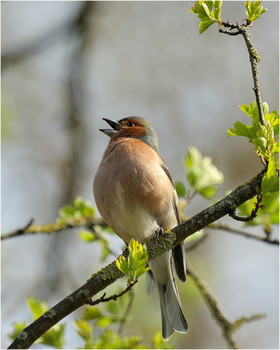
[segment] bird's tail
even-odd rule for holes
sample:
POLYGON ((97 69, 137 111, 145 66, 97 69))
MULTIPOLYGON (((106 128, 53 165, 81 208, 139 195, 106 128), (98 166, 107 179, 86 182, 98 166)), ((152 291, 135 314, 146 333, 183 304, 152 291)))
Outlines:
POLYGON ((162 317, 162 335, 165 340, 170 337, 174 330, 180 333, 186 333, 188 329, 188 325, 182 311, 179 297, 175 281, 172 277, 165 286, 157 283, 160 302, 161 313, 162 317))

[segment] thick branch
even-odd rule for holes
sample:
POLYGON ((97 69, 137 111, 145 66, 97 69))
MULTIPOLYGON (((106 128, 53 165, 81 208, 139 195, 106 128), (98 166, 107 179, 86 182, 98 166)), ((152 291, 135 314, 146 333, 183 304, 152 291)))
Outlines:
MULTIPOLYGON (((232 212, 243 203, 258 194, 265 169, 248 182, 238 187, 222 200, 174 228, 169 234, 162 234, 159 238, 153 237, 147 244, 149 260, 152 260, 164 252, 171 249, 181 242, 187 237, 199 230, 207 226, 211 223, 232 212)), ((115 261, 95 274, 80 288, 61 301, 22 331, 9 347, 13 349, 24 348, 28 348, 43 334, 62 319, 83 305, 87 303, 89 299, 123 276, 122 272, 118 269, 115 261)))

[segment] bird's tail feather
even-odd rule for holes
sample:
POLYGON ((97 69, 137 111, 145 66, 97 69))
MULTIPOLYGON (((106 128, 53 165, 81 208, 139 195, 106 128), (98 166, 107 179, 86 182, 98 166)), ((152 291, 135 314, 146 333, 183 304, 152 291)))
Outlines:
POLYGON ((175 281, 171 278, 166 285, 162 285, 157 282, 159 295, 162 320, 162 335, 165 340, 170 337, 174 330, 180 333, 186 333, 188 329, 188 325, 181 308, 179 297, 175 283, 175 281))

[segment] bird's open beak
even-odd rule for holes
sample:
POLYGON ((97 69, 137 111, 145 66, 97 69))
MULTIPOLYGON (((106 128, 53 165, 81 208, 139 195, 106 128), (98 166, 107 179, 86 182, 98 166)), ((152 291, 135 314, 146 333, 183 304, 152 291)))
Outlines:
POLYGON ((118 132, 121 128, 121 126, 119 122, 117 121, 104 118, 103 119, 113 128, 111 129, 98 129, 102 132, 108 136, 111 137, 118 132))

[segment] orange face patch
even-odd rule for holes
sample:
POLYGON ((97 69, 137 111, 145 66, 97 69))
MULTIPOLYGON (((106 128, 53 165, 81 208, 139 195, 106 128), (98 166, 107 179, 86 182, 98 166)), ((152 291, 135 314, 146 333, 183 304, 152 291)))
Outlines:
POLYGON ((128 137, 141 138, 146 136, 146 130, 142 123, 135 119, 131 118, 124 120, 121 122, 122 127, 119 132, 115 135, 116 138, 121 137, 128 137))

